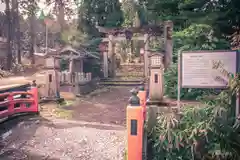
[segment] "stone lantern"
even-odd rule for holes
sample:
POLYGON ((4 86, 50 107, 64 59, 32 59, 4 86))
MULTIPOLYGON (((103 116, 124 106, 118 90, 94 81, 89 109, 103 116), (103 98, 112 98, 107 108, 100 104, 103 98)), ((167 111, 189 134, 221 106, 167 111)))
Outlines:
POLYGON ((164 55, 162 53, 156 52, 154 52, 149 55, 150 64, 149 67, 150 74, 149 83, 149 100, 152 101, 161 101, 163 100, 164 90, 164 80, 163 76, 164 72, 164 68, 163 59, 164 55))
POLYGON ((45 68, 46 72, 45 81, 45 94, 46 98, 60 98, 59 91, 60 93, 60 86, 59 75, 60 65, 59 58, 57 57, 47 57, 45 60, 45 68))

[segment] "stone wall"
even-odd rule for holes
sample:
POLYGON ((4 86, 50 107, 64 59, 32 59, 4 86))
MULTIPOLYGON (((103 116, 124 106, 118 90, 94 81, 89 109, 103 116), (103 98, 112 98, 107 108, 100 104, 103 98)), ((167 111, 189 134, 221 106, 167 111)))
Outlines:
POLYGON ((139 72, 143 72, 144 70, 144 64, 142 63, 123 63, 125 64, 121 64, 120 69, 123 71, 129 72, 130 71, 139 72))
POLYGON ((67 84, 82 83, 86 83, 90 81, 91 81, 92 77, 92 74, 89 72, 90 73, 76 72, 71 73, 67 71, 62 71, 64 72, 60 72, 59 75, 60 83, 63 84, 67 84))
POLYGON ((142 63, 124 63, 126 64, 121 64, 120 68, 117 72, 117 75, 120 76, 135 76, 133 77, 138 76, 136 77, 140 76, 143 76, 144 74, 144 64, 142 63))

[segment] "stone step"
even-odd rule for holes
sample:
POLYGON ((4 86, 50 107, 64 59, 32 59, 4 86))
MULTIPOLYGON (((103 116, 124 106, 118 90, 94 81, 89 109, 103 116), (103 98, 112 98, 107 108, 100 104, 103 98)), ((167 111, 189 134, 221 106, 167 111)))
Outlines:
POLYGON ((99 82, 100 85, 111 86, 139 86, 143 83, 139 82, 99 82))
POLYGON ((140 83, 143 81, 139 80, 121 80, 107 79, 102 79, 101 82, 105 82, 114 83, 140 83))

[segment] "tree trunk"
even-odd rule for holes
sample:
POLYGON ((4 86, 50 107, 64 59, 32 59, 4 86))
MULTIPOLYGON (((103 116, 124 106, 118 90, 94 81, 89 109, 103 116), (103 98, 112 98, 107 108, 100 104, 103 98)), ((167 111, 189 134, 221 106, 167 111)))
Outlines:
POLYGON ((30 51, 31 64, 35 64, 34 50, 35 42, 35 28, 34 30, 35 22, 35 13, 36 9, 34 8, 37 8, 33 5, 35 5, 35 0, 31 0, 31 5, 33 6, 31 6, 30 21, 30 34, 31 40, 30 45, 30 49, 29 53, 30 51))
MULTIPOLYGON (((17 29, 16 31, 17 26, 16 28, 18 16, 17 11, 18 10, 17 6, 18 8, 17 3, 18 3, 17 0, 11 0, 12 6, 12 13, 11 11, 12 15, 12 36, 11 34, 12 40, 12 44, 13 48, 12 46, 13 50, 12 49, 14 58, 16 58, 16 53, 18 49, 17 48, 17 35, 16 33, 17 29)), ((13 59, 14 61, 17 59, 13 59)))
POLYGON ((12 66, 12 57, 11 42, 11 30, 12 32, 11 27, 12 27, 11 25, 11 21, 10 6, 10 2, 9 0, 5 0, 6 10, 5 9, 7 21, 8 30, 7 39, 7 53, 8 51, 7 58, 7 62, 6 66, 7 68, 5 69, 10 70, 12 66))
POLYGON ((18 0, 16 0, 16 34, 17 48, 17 60, 18 64, 21 64, 21 46, 20 31, 20 27, 19 12, 19 7, 18 3, 19 4, 18 0))
POLYGON ((56 1, 57 5, 56 3, 58 10, 58 14, 57 18, 58 16, 58 21, 60 25, 60 27, 61 33, 65 28, 65 18, 64 20, 65 16, 65 13, 64 4, 63 0, 58 0, 56 1))

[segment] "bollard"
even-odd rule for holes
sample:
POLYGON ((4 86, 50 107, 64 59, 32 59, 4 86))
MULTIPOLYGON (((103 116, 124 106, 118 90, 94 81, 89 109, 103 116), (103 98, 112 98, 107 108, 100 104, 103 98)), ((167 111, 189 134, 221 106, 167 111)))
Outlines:
POLYGON ((30 93, 32 93, 34 101, 33 106, 34 109, 32 110, 37 113, 39 112, 38 96, 38 88, 33 86, 30 91, 30 93))
POLYGON ((147 93, 145 89, 144 91, 144 86, 141 86, 139 87, 138 96, 140 100, 140 104, 143 108, 143 120, 146 120, 146 105, 147 93))
POLYGON ((142 160, 143 140, 143 131, 144 127, 143 112, 143 107, 141 107, 139 98, 137 95, 138 93, 136 89, 135 89, 131 91, 132 95, 129 100, 129 104, 127 107, 127 144, 127 159, 130 160, 142 160))
POLYGON ((33 80, 32 83, 30 91, 30 93, 32 93, 34 101, 33 106, 34 106, 33 109, 34 107, 33 111, 37 113, 39 113, 40 109, 39 108, 39 103, 38 88, 36 82, 36 80, 33 80))

